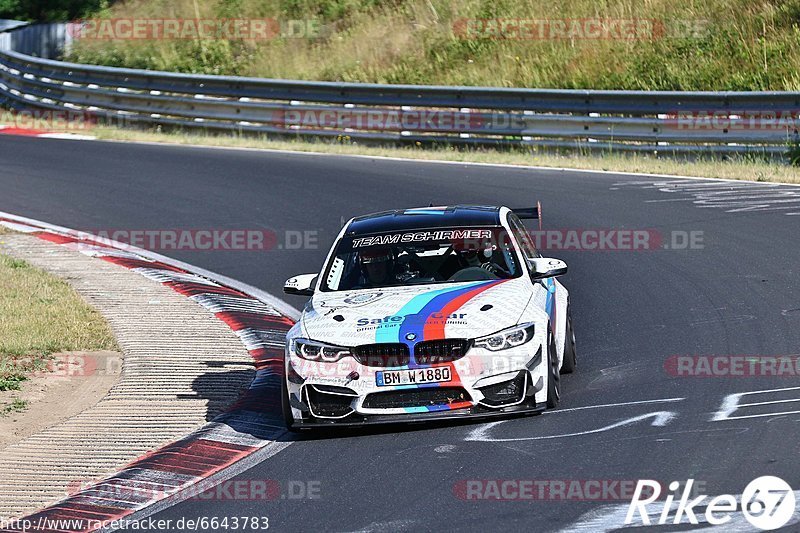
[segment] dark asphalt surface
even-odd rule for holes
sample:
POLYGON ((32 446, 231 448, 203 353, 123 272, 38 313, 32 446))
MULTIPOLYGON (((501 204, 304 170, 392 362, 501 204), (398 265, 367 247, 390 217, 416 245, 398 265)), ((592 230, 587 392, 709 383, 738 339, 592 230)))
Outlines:
MULTIPOLYGON (((311 482, 319 498, 286 498, 268 502, 236 499, 190 500, 157 514, 156 519, 267 515, 274 530, 374 531, 383 530, 515 530, 552 531, 572 527, 583 514, 601 506, 630 501, 464 501, 455 494, 465 480, 685 480, 691 477, 705 484, 705 494, 740 493, 751 480, 762 475, 777 475, 800 489, 800 413, 735 420, 711 421, 727 394, 800 386, 798 377, 671 377, 663 367, 672 355, 797 355, 800 343, 799 218, 776 211, 731 212, 699 208, 690 201, 654 201, 670 198, 666 193, 626 183, 644 179, 625 176, 255 152, 0 137, 0 210, 78 229, 264 229, 318 232, 320 246, 312 250, 161 252, 184 261, 239 279, 279 295, 285 277, 318 270, 343 218, 383 209, 459 203, 503 204, 518 207, 543 201, 545 229, 651 229, 667 237, 674 231, 703 231, 703 249, 638 251, 551 251, 571 265, 563 281, 571 292, 579 353, 578 373, 562 378, 563 398, 560 411, 487 425, 434 426, 408 431, 375 431, 304 438, 238 477, 242 480, 276 480, 284 486, 311 482), (604 431, 596 430, 650 413, 653 417, 604 431), (601 405, 676 398, 670 402, 609 407, 601 405), (652 426, 660 412, 665 425, 652 426)), ((800 399, 800 390, 749 396, 748 401, 800 399)), ((770 404, 746 414, 798 410, 800 402, 770 404)), ((304 301, 286 297, 297 308, 304 301)))

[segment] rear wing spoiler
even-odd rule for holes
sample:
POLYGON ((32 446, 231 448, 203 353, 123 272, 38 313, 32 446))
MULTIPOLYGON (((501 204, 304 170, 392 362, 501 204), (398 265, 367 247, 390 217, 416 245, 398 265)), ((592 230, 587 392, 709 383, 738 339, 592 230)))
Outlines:
POLYGON ((537 201, 536 207, 527 208, 511 209, 520 219, 534 219, 538 220, 540 231, 542 228, 542 209, 541 202, 537 201))

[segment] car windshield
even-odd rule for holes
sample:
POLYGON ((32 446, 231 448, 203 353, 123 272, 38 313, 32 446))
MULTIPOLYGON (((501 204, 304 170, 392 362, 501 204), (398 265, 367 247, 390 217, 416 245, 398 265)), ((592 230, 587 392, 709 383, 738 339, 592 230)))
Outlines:
POLYGON ((505 228, 500 227, 438 228, 400 232, 347 236, 340 240, 324 275, 323 291, 339 291, 425 284, 436 284, 513 278, 522 275, 513 244, 505 228))

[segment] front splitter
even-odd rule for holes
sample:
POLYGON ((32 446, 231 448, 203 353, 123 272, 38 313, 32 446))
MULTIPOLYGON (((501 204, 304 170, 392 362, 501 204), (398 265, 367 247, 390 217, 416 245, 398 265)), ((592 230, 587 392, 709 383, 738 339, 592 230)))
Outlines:
POLYGON ((311 429, 357 427, 380 425, 387 425, 424 424, 430 422, 453 421, 461 421, 478 422, 482 420, 521 415, 531 415, 538 414, 546 410, 546 406, 533 406, 519 405, 496 410, 479 407, 446 411, 423 413, 388 415, 362 415, 354 414, 342 419, 333 419, 311 418, 300 421, 295 421, 291 429, 296 430, 311 429))

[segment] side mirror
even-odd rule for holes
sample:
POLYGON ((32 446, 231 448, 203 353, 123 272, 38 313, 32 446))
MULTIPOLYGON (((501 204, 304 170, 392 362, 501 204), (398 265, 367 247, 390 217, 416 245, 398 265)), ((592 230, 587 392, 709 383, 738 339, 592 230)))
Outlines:
POLYGON ((566 263, 561 260, 553 258, 537 258, 528 260, 530 265, 533 279, 536 280, 560 276, 567 273, 568 268, 566 263))
POLYGON ((287 279, 284 285, 284 291, 286 294, 303 296, 314 296, 314 289, 318 276, 317 274, 303 274, 287 279))

